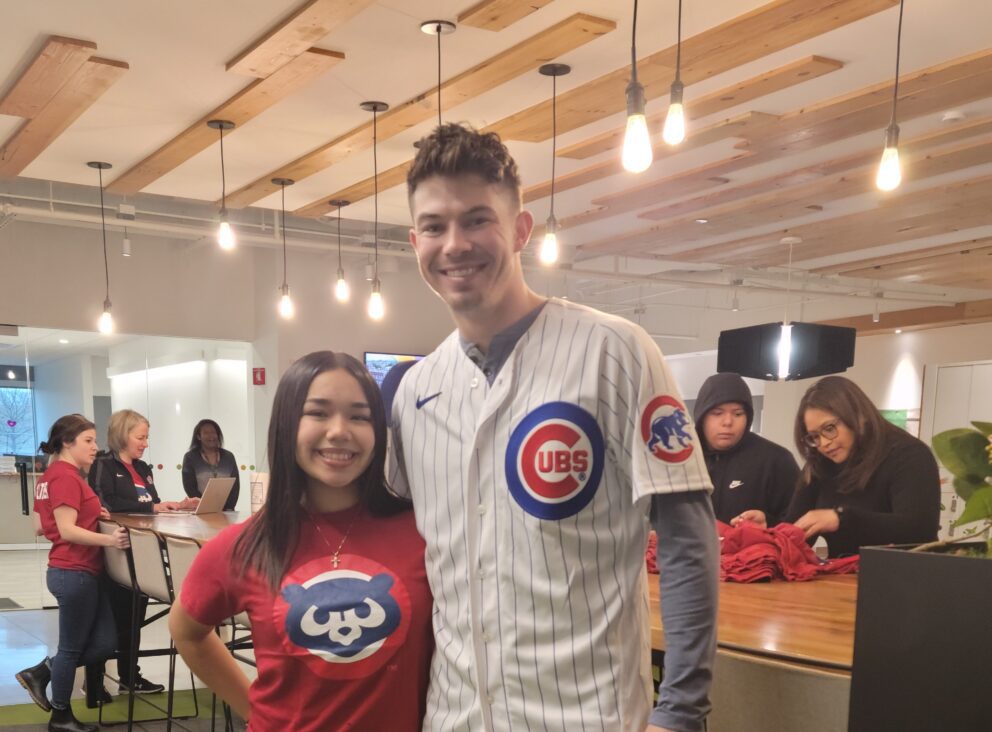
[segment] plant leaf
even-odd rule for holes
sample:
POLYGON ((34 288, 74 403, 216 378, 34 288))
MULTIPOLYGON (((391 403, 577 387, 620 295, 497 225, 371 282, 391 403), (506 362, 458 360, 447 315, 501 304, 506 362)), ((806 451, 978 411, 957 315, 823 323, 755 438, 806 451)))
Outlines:
POLYGON ((967 501, 965 508, 961 515, 953 524, 955 527, 976 521, 992 519, 992 486, 985 486, 975 491, 967 501))
POLYGON ((980 432, 987 438, 992 437, 992 422, 974 421, 970 423, 980 432))
POLYGON ((955 477, 953 481, 953 486, 956 493, 960 498, 966 501, 978 490, 988 484, 983 481, 973 479, 972 475, 964 477, 955 477))
POLYGON ((933 437, 933 449, 940 461, 948 471, 958 477, 967 477, 980 483, 986 475, 992 475, 992 465, 989 464, 987 451, 988 439, 978 431, 965 428, 958 428, 939 433, 933 437))

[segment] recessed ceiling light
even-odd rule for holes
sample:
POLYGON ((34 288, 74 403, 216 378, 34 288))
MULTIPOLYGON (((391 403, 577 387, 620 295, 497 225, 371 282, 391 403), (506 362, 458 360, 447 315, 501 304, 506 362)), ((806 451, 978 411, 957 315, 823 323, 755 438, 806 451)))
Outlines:
POLYGON ((12 370, 8 370, 7 373, 7 377, 9 380, 13 380, 17 377, 16 376, 15 372, 12 370))
POLYGON ((64 338, 60 338, 58 342, 64 345, 69 343, 69 341, 68 340, 64 338))
POLYGON ((708 223, 708 219, 704 218, 699 218, 695 219, 695 222, 699 224, 704 224, 708 223))
POLYGON ((902 329, 897 328, 894 332, 896 333, 894 334, 900 334, 903 332, 902 329))

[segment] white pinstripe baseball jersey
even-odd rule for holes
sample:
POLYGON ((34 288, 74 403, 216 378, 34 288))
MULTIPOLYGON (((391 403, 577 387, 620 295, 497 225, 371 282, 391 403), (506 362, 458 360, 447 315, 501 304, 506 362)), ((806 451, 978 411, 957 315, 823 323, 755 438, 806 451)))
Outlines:
POLYGON ((413 498, 418 528, 427 541, 427 571, 436 602, 434 621, 436 645, 424 730, 570 730, 644 730, 651 707, 649 611, 644 560, 650 494, 711 489, 693 427, 658 348, 642 329, 630 322, 563 301, 550 300, 518 343, 491 386, 461 347, 457 331, 405 375, 393 402, 392 487, 413 498))

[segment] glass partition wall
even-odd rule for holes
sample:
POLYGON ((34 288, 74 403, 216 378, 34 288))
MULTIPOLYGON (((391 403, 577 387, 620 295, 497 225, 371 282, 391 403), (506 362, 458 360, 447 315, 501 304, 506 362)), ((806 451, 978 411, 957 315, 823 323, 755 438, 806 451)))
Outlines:
POLYGON ((27 463, 28 509, 30 513, 35 480, 45 468, 45 457, 38 454, 38 446, 57 417, 77 411, 95 421, 100 448, 105 449, 110 415, 119 409, 135 409, 150 420, 149 446, 142 459, 153 467, 156 489, 163 500, 178 500, 185 496, 180 469, 197 421, 209 417, 222 428, 225 449, 232 451, 240 469, 239 511, 250 511, 250 472, 255 469, 255 436, 251 386, 251 346, 243 342, 104 334, 7 326, 0 334, 0 500, 5 518, 0 524, 0 609, 33 608, 54 605, 43 584, 49 544, 43 537, 36 537, 30 515, 22 515, 21 482, 14 463, 27 463))

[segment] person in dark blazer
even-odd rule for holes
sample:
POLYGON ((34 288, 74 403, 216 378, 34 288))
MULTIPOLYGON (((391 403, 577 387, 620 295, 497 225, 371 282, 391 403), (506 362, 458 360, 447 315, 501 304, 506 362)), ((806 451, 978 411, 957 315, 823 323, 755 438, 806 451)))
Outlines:
POLYGON ((212 419, 202 419, 195 425, 189 451, 185 454, 182 465, 182 476, 183 486, 187 496, 200 498, 210 478, 219 478, 233 477, 235 481, 224 507, 225 511, 235 510, 240 490, 240 478, 237 462, 233 453, 223 448, 223 434, 219 425, 212 419))

